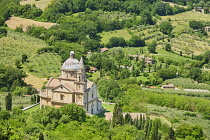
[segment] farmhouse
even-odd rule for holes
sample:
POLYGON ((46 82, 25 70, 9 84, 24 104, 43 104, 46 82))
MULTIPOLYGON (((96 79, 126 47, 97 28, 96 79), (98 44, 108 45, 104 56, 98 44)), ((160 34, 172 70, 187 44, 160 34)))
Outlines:
POLYGON ((162 87, 160 88, 165 89, 175 89, 175 88, 174 84, 165 84, 167 85, 162 85, 162 87))
POLYGON ((108 48, 101 48, 100 51, 101 53, 104 52, 108 51, 108 48))
POLYGON ((95 67, 90 67, 90 68, 89 72, 92 73, 96 72, 97 70, 97 68, 95 67))
POLYGON ((209 34, 210 32, 210 27, 206 27, 204 28, 205 32, 209 34))
POLYGON ((92 82, 88 81, 86 77, 85 68, 83 63, 83 59, 81 57, 80 61, 74 58, 74 53, 72 50, 70 53, 70 58, 69 58, 64 62, 62 67, 61 68, 61 76, 56 79, 55 79, 51 77, 46 85, 46 89, 41 91, 40 92, 40 107, 47 106, 60 107, 66 104, 73 103, 74 103, 86 110, 88 114, 97 114, 102 108, 102 104, 97 95, 97 86, 92 82))
POLYGON ((154 64, 154 59, 153 59, 149 57, 145 57, 144 62, 147 64, 154 64))

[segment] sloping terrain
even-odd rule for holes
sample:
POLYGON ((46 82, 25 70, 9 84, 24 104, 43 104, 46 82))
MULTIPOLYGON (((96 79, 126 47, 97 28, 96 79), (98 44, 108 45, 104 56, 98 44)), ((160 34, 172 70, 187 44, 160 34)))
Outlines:
POLYGON ((32 4, 30 5, 35 4, 36 6, 37 7, 41 9, 44 10, 51 1, 52 0, 38 0, 40 1, 32 0, 24 0, 26 1, 21 1, 20 3, 21 5, 32 4))
POLYGON ((13 16, 11 17, 10 18, 10 19, 6 21, 7 26, 12 29, 16 29, 16 27, 18 27, 22 26, 24 32, 25 30, 26 32, 27 26, 33 26, 31 25, 38 26, 42 26, 46 28, 47 29, 55 25, 56 25, 56 23, 44 22, 34 21, 34 20, 17 17, 13 16))

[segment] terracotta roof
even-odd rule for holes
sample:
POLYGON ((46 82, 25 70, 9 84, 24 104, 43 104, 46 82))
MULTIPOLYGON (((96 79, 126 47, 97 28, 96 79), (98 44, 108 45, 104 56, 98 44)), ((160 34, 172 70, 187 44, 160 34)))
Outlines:
POLYGON ((51 77, 46 85, 46 86, 51 87, 57 87, 60 83, 58 79, 54 79, 51 77))
POLYGON ((94 71, 98 69, 95 67, 90 67, 90 70, 94 70, 94 71))
POLYGON ((101 48, 100 51, 103 52, 108 51, 108 48, 101 48))
POLYGON ((174 87, 174 84, 168 84, 166 85, 162 85, 162 87, 174 87))
POLYGON ((129 55, 132 57, 139 57, 139 55, 129 55))
POLYGON ((70 90, 73 91, 75 91, 75 86, 74 86, 69 83, 64 83, 66 84, 62 84, 70 90))
POLYGON ((146 56, 145 61, 153 61, 153 59, 149 57, 147 57, 146 56))

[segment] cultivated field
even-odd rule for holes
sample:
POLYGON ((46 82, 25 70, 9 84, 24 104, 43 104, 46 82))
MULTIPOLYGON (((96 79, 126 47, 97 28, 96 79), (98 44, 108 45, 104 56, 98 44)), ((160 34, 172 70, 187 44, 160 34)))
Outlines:
MULTIPOLYGON (((56 77, 60 75, 61 61, 61 59, 59 55, 55 53, 42 53, 44 54, 36 55, 33 57, 29 58, 29 62, 24 65, 25 68, 24 69, 29 72, 33 74, 34 76, 39 77, 43 77, 41 78, 47 77, 49 77, 48 78, 52 76, 52 77, 56 77)), ((34 79, 35 81, 37 80, 35 79, 34 79)), ((44 79, 43 81, 45 81, 44 79)))
MULTIPOLYGON (((23 106, 23 108, 28 106, 31 105, 31 97, 29 96, 25 97, 17 96, 13 96, 12 99, 12 108, 23 106)), ((0 106, 1 106, 4 111, 5 109, 5 96, 8 94, 0 94, 0 106)))
POLYGON ((162 20, 168 20, 170 17, 171 22, 174 27, 174 31, 179 32, 186 29, 186 26, 189 26, 189 21, 193 20, 206 21, 210 21, 210 15, 208 14, 204 14, 200 12, 190 11, 186 11, 188 12, 185 12, 178 14, 167 16, 161 16, 162 20))
POLYGON ((136 35, 145 40, 146 44, 150 43, 153 40, 161 41, 168 38, 168 36, 167 35, 163 35, 162 32, 160 32, 158 27, 156 26, 151 25, 149 26, 139 26, 133 27, 129 29, 116 30, 114 31, 103 32, 99 34, 102 38, 101 39, 101 43, 108 43, 110 38, 113 37, 122 37, 126 40, 128 40, 130 39, 132 35, 136 35))
POLYGON ((15 60, 20 60, 22 59, 22 55, 25 54, 30 58, 36 55, 36 51, 40 48, 47 47, 48 45, 42 40, 32 37, 26 35, 22 33, 19 33, 9 30, 7 36, 0 38, 0 55, 1 61, 0 63, 6 64, 10 64, 14 65, 15 64, 15 60))
POLYGON ((55 25, 56 25, 56 23, 44 22, 34 21, 34 20, 17 17, 13 16, 11 17, 10 18, 10 19, 5 22, 9 28, 13 29, 17 29, 15 28, 18 27, 22 26, 23 30, 23 31, 27 31, 26 30, 28 26, 32 26, 33 25, 38 27, 42 26, 46 28, 47 29, 55 25))
POLYGON ((172 123, 173 127, 175 128, 179 125, 183 123, 196 124, 203 127, 204 132, 205 137, 206 135, 206 140, 209 139, 210 139, 210 130, 209 132, 210 125, 210 121, 203 118, 203 114, 196 112, 192 112, 180 110, 175 109, 171 108, 158 106, 149 104, 147 104, 148 110, 148 112, 146 112, 150 115, 157 116, 162 116, 172 123), (187 114, 194 114, 191 116, 185 114, 187 114))
POLYGON ((195 36, 187 34, 183 34, 179 36, 179 37, 171 39, 171 43, 172 49, 173 51, 179 53, 181 51, 184 53, 182 54, 188 55, 192 54, 192 53, 196 55, 198 55, 204 53, 204 52, 209 50, 210 42, 209 40, 203 39, 197 36, 195 36))
POLYGON ((44 10, 51 1, 52 0, 37 0, 39 1, 33 0, 24 0, 20 2, 21 5, 32 4, 30 5, 35 4, 36 6, 37 7, 41 9, 44 10))

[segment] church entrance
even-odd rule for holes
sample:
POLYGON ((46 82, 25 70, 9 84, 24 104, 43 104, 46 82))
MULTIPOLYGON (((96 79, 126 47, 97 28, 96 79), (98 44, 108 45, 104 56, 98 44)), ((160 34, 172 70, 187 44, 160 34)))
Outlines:
POLYGON ((93 114, 93 107, 91 110, 91 114, 93 114))

